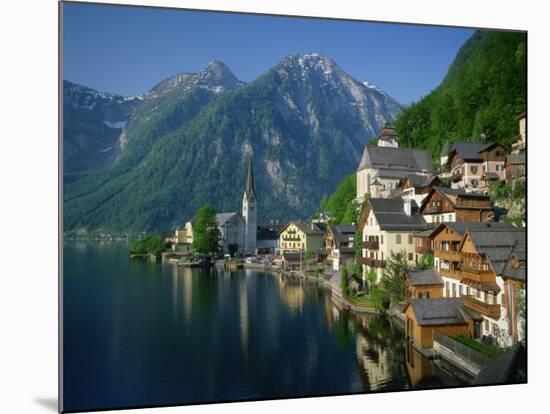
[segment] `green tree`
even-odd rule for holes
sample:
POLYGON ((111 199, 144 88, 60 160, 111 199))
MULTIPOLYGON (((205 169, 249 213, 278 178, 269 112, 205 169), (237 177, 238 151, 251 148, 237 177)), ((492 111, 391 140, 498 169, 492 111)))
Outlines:
POLYGON ((428 252, 421 255, 418 265, 419 270, 424 270, 433 269, 434 267, 434 258, 432 253, 428 252))
POLYGON ((204 204, 197 212, 196 219, 196 223, 193 229, 193 240, 192 247, 197 253, 206 254, 216 254, 219 249, 220 232, 216 220, 214 208, 208 204, 204 204))
POLYGON ((348 275, 348 272, 346 267, 343 267, 341 271, 341 290, 343 294, 348 295, 349 295, 348 275))
POLYGON ((406 277, 409 270, 406 255, 405 253, 398 253, 394 254, 392 251, 387 261, 381 280, 382 288, 386 293, 391 305, 394 305, 401 302, 405 299, 406 289, 406 277))
POLYGON ((159 257, 161 253, 167 250, 167 246, 165 244, 163 239, 158 235, 154 234, 150 234, 141 239, 134 240, 131 244, 129 250, 131 254, 145 255, 146 254, 152 254, 159 257))

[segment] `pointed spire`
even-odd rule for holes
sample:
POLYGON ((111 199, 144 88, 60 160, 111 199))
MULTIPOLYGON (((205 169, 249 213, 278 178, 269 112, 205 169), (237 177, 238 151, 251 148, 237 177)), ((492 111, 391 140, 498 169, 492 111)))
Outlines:
POLYGON ((251 194, 252 193, 253 193, 255 197, 254 182, 253 167, 252 160, 252 156, 250 156, 248 162, 248 172, 246 188, 245 194, 247 198, 249 198, 251 194))

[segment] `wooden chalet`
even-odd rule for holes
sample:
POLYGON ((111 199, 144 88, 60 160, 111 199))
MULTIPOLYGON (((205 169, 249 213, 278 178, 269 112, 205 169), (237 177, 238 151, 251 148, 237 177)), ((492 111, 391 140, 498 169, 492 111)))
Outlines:
POLYGON ((444 187, 433 187, 423 201, 419 208, 419 212, 428 223, 457 222, 479 222, 491 220, 494 215, 489 196, 477 193, 471 193, 461 190, 452 189, 444 187))

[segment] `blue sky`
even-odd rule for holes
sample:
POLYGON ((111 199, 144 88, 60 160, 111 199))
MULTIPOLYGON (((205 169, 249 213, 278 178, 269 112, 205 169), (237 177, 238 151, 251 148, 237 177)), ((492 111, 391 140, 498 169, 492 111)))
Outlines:
POLYGON ((473 34, 473 30, 406 25, 217 13, 65 3, 64 10, 64 78, 99 90, 128 95, 144 94, 158 82, 176 73, 199 71, 214 59, 224 62, 241 81, 252 81, 289 54, 315 52, 328 55, 343 69, 358 80, 373 83, 401 102, 407 104, 424 96, 440 83, 460 46, 473 34))

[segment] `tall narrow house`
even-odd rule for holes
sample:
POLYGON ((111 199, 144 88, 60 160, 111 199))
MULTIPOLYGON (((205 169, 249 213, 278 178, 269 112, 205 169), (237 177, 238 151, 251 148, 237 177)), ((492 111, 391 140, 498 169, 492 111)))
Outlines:
POLYGON ((254 179, 253 172, 252 159, 250 156, 248 164, 248 173, 246 187, 243 197, 242 211, 242 215, 244 222, 244 253, 254 253, 256 248, 257 216, 257 205, 256 196, 254 188, 254 179))

